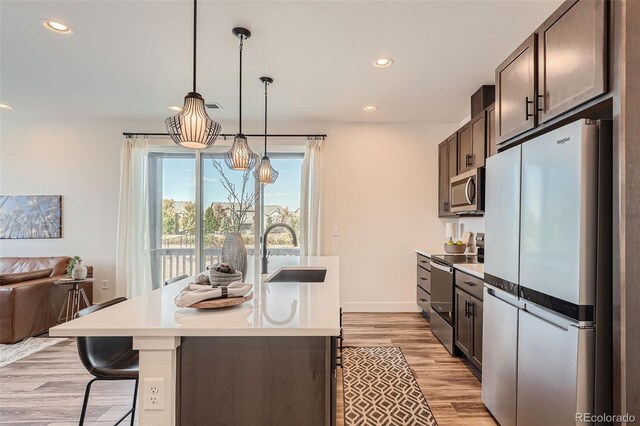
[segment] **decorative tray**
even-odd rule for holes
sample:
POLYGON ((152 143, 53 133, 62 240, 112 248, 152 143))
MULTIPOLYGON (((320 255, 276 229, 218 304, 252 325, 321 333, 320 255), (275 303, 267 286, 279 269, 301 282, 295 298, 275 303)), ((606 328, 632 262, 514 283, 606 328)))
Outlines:
POLYGON ((242 297, 220 298, 201 301, 189 306, 190 308, 205 309, 215 309, 229 307, 238 305, 253 299, 254 295, 252 291, 250 293, 242 297))

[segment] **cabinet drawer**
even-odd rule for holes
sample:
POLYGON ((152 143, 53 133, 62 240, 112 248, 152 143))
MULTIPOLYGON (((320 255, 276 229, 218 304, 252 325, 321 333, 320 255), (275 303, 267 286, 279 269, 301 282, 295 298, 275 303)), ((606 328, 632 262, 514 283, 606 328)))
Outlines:
POLYGON ((430 258, 422 255, 421 254, 417 254, 417 264, 428 271, 432 270, 431 269, 430 262, 430 258))
POLYGON ((483 292, 484 282, 480 279, 467 274, 456 269, 455 274, 455 285, 462 290, 478 299, 483 300, 483 292))
POLYGON ((424 311, 428 313, 430 308, 430 294, 428 293, 423 289, 419 286, 417 286, 417 303, 420 308, 424 311))
POLYGON ((431 274, 429 270, 424 269, 420 266, 417 266, 417 285, 419 286, 428 293, 431 293, 431 274))

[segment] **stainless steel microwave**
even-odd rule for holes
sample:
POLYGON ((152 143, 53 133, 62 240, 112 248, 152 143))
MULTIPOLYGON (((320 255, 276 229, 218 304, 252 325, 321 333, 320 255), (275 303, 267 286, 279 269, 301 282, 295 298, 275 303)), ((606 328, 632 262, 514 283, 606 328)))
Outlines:
POLYGON ((484 167, 480 167, 458 175, 450 179, 450 196, 451 212, 460 214, 464 213, 477 214, 483 213, 484 207, 483 193, 484 179, 484 167))

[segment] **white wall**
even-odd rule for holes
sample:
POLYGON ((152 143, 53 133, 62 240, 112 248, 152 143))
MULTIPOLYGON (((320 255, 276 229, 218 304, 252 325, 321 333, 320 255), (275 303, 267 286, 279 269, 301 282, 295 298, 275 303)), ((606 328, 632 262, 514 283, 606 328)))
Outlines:
POLYGON ((49 122, 39 121, 35 124, 27 122, 10 121, 5 118, 2 124, 0 150, 0 193, 4 195, 63 195, 63 238, 47 240, 0 240, 0 256, 29 256, 80 255, 86 260, 85 264, 94 266, 94 275, 97 281, 109 280, 109 290, 101 290, 101 284, 94 284, 94 299, 98 301, 114 297, 115 277, 115 251, 119 182, 119 158, 122 123, 78 122, 49 122))
MULTIPOLYGON (((329 134, 325 147, 325 254, 341 256, 341 296, 344 310, 386 311, 415 310, 415 248, 440 246, 444 236, 444 222, 437 218, 437 144, 458 127, 457 123, 421 125, 417 124, 275 123, 273 132, 325 132, 329 134), (340 227, 340 237, 331 237, 332 226, 340 227)), ((56 240, 0 240, 0 256, 24 256, 81 255, 95 268, 95 301, 103 301, 115 296, 115 255, 119 182, 119 154, 123 131, 162 131, 161 124, 153 122, 87 122, 31 121, 9 120, 4 116, 0 135, 0 193, 4 195, 33 194, 59 194, 63 196, 63 238, 56 240), (101 290, 101 280, 109 280, 109 290, 101 290)), ((260 131, 260 123, 247 123, 247 132, 260 131)), ((223 127, 231 133, 236 123, 231 123, 223 127)))
POLYGON ((444 241, 444 222, 437 218, 437 145, 457 127, 456 123, 433 125, 348 124, 331 126, 325 148, 325 214, 325 254, 340 256, 341 302, 345 311, 415 311, 415 247, 437 247, 444 241), (332 237, 332 226, 339 226, 340 237, 332 237))
POLYGON ((464 225, 464 230, 474 232, 474 234, 479 232, 484 234, 484 217, 463 217, 458 220, 459 223, 464 225))

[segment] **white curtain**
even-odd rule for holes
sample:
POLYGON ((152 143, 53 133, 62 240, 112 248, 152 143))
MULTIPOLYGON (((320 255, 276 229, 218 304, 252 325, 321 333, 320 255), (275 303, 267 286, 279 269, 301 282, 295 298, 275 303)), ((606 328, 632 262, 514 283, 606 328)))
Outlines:
POLYGON ((130 298, 152 290, 151 270, 149 244, 148 177, 148 159, 147 150, 148 142, 146 136, 144 139, 128 138, 123 143, 121 153, 121 164, 119 209, 117 240, 116 275, 116 295, 130 298))
POLYGON ((323 242, 322 221, 323 197, 323 167, 322 150, 323 140, 320 138, 309 138, 307 142, 305 154, 302 166, 301 181, 300 254, 302 256, 318 256, 322 255, 323 242))

